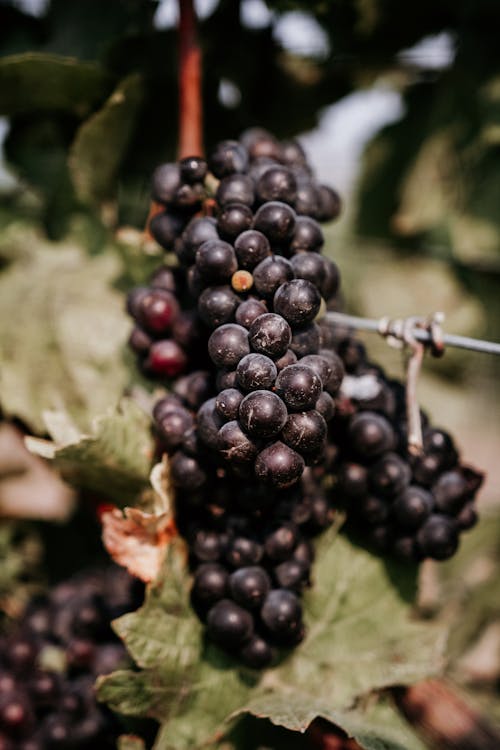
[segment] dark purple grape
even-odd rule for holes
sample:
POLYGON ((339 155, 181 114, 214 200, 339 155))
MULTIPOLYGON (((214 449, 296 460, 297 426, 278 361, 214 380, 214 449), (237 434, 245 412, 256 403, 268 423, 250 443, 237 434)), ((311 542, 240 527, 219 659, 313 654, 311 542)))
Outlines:
POLYGON ((224 547, 220 536, 216 531, 198 530, 191 541, 191 549, 196 558, 200 561, 205 563, 218 561, 221 557, 224 551, 224 547))
POLYGON ((246 328, 249 329, 256 318, 268 312, 266 305, 262 302, 254 298, 249 298, 239 304, 235 316, 236 322, 246 328))
POLYGON ((303 326, 313 321, 319 311, 321 303, 321 297, 317 289, 312 283, 303 279, 294 279, 281 285, 275 293, 273 300, 274 311, 283 317, 292 326, 303 326))
POLYGON ((437 480, 432 486, 432 493, 434 497, 436 508, 439 512, 447 514, 454 515, 460 511, 468 498, 468 485, 462 473, 458 470, 451 470, 440 475, 437 480))
POLYGON ((239 655, 243 663, 247 666, 254 669, 261 669, 269 665, 272 661, 274 657, 274 653, 272 648, 265 640, 258 636, 254 636, 249 642, 245 644, 239 653, 239 655))
POLYGON ((128 342, 129 347, 137 354, 141 355, 145 355, 148 353, 149 349, 153 342, 153 340, 147 333, 137 326, 135 326, 132 331, 129 337, 128 342))
POLYGON ((253 205, 255 198, 254 185, 252 180, 249 176, 242 174, 232 174, 222 179, 217 189, 215 197, 219 206, 225 206, 232 203, 239 203, 244 204, 250 207, 253 205))
POLYGON ((237 419, 239 411, 239 407, 245 395, 239 390, 235 388, 229 388, 221 391, 217 396, 215 400, 215 408, 220 417, 226 421, 229 421, 237 419))
POLYGON ((305 215, 318 218, 317 211, 319 200, 319 191, 318 186, 309 181, 299 181, 298 184, 297 193, 294 205, 295 210, 298 215, 305 215))
POLYGON ((366 495, 357 499, 355 509, 358 516, 365 522, 371 525, 378 525, 387 521, 389 517, 389 506, 386 500, 373 495, 366 495))
POLYGON ((429 557, 438 560, 444 560, 454 555, 458 547, 458 535, 457 526, 455 522, 447 516, 436 514, 432 514, 420 528, 417 533, 417 543, 420 551, 424 557, 429 557))
POLYGON ((248 463, 252 462, 256 457, 259 450, 259 446, 253 438, 243 432, 238 422, 234 420, 225 423, 219 431, 217 446, 220 453, 224 459, 233 464, 248 463))
POLYGON ((198 370, 188 375, 177 379, 173 389, 175 394, 191 409, 196 410, 209 398, 212 392, 212 382, 210 374, 206 371, 198 370))
POLYGON ((229 280, 238 267, 236 256, 233 247, 228 243, 220 239, 206 241, 199 247, 196 253, 196 266, 203 280, 207 282, 223 283, 229 280))
POLYGON ((411 477, 411 471, 409 465, 395 453, 386 453, 370 470, 369 481, 375 493, 379 494, 385 497, 393 497, 400 494, 409 485, 411 477))
POLYGON ((324 278, 319 288, 322 297, 328 302, 333 297, 334 297, 338 290, 340 285, 340 273, 338 267, 334 262, 327 258, 323 257, 324 274, 324 278))
POLYGON ((238 386, 236 375, 236 370, 226 370, 222 369, 217 372, 215 384, 216 386, 216 390, 219 391, 229 388, 237 388, 238 386))
POLYGON ((290 347, 295 353, 299 359, 310 354, 316 354, 319 352, 320 340, 320 331, 318 326, 315 322, 311 324, 299 327, 295 327, 292 332, 292 339, 290 347))
POLYGON ((174 486, 190 491, 195 490, 202 486, 206 481, 207 477, 205 472, 194 457, 188 455, 181 451, 177 451, 171 458, 170 463, 170 473, 172 482, 174 486))
POLYGON ((315 404, 315 410, 324 418, 325 422, 329 422, 333 417, 335 413, 335 403, 333 399, 327 391, 323 391, 320 395, 318 399, 315 404))
POLYGON ((343 498, 358 498, 362 497, 368 493, 368 471, 366 467, 355 463, 345 463, 340 466, 338 477, 338 487, 343 498))
POLYGON ((242 233, 250 229, 253 219, 253 214, 251 210, 247 205, 240 203, 231 203, 224 206, 217 220, 217 225, 220 236, 232 242, 242 233))
POLYGON ((223 421, 219 415, 216 408, 216 399, 212 398, 205 402, 200 408, 197 413, 197 432, 200 439, 204 444, 210 448, 215 449, 217 445, 219 429, 222 427, 223 421))
POLYGON ((255 472, 258 479, 267 484, 280 489, 284 489, 291 486, 300 479, 305 466, 303 458, 295 451, 290 448, 282 442, 278 441, 270 445, 262 451, 257 457, 255 464, 255 472))
POLYGON ((292 256, 290 262, 296 279, 303 279, 308 281, 315 285, 322 295, 323 285, 326 278, 326 272, 324 258, 316 253, 303 252, 299 252, 292 256))
POLYGON ((234 247, 240 268, 248 270, 252 270, 256 266, 263 260, 271 255, 271 248, 267 237, 259 231, 253 229, 249 229, 239 234, 235 241, 234 247))
POLYGON ((261 611, 261 616, 262 620, 269 632, 278 638, 285 637, 287 638, 299 630, 302 623, 302 609, 298 597, 292 592, 286 589, 275 589, 268 594, 261 611))
POLYGON ((243 537, 235 537, 229 544, 226 554, 226 560, 232 567, 237 568, 252 566, 256 565, 262 560, 263 554, 262 546, 253 540, 243 537))
POLYGON ((293 204, 295 200, 297 192, 297 184, 293 172, 288 168, 284 166, 275 166, 269 168, 261 175, 256 184, 256 191, 257 199, 262 203, 273 201, 281 201, 288 204, 293 204))
POLYGON ((277 369, 273 361, 268 357, 262 354, 250 353, 241 359, 236 369, 238 385, 246 392, 272 388, 277 375, 277 369))
POLYGON ((291 559, 283 562, 274 569, 274 577, 279 587, 285 589, 289 589, 298 593, 308 584, 309 572, 309 565, 296 559, 291 559))
POLYGON ((307 216, 297 216, 294 230, 290 245, 290 252, 294 254, 302 251, 307 252, 320 252, 324 242, 324 236, 320 225, 313 219, 307 216))
POLYGON ((233 320, 240 301, 238 297, 228 285, 223 286, 207 287, 201 294, 198 300, 198 308, 199 316, 208 327, 215 328, 233 320))
POLYGON ((281 146, 274 136, 263 128, 256 127, 245 130, 240 137, 241 142, 245 145, 252 160, 267 157, 277 161, 281 161, 281 146))
POLYGON ((151 288, 159 288, 169 292, 175 295, 177 292, 177 284, 176 275, 172 269, 167 266, 163 265, 157 268, 151 275, 149 279, 149 284, 151 288))
POLYGON ((341 211, 342 206, 340 196, 331 188, 325 185, 320 185, 318 189, 318 199, 317 218, 321 221, 330 221, 337 218, 341 211))
POLYGON ((418 486, 412 485, 402 491, 396 498, 392 506, 392 511, 399 526, 406 529, 415 529, 421 526, 431 514, 434 504, 433 499, 431 494, 418 486))
POLYGON ((266 390, 257 390, 248 394, 241 402, 239 412, 239 420, 245 432, 254 437, 266 438, 270 438, 277 435, 281 430, 285 424, 287 419, 287 410, 285 405, 278 395, 266 390))
POLYGON ((175 202, 177 192, 181 184, 180 172, 179 165, 174 163, 166 163, 157 167, 154 171, 152 179, 152 196, 154 201, 167 205, 171 204, 175 202))
POLYGON ((208 161, 210 169, 215 176, 219 179, 234 173, 246 172, 248 165, 248 153, 244 146, 236 141, 232 140, 224 140, 219 143, 211 153, 208 161))
POLYGON ((253 636, 253 618, 247 611, 228 599, 223 599, 215 604, 209 612, 207 618, 207 631, 209 636, 214 642, 227 649, 236 647, 248 641, 253 636))
POLYGON ((264 550, 268 558, 275 562, 280 562, 289 559, 292 555, 295 547, 298 541, 298 533, 296 527, 292 524, 285 524, 278 527, 268 534, 264 543, 264 550))
POLYGON ((182 181, 189 184, 193 184, 203 182, 207 174, 208 168, 207 162, 201 157, 195 156, 184 157, 179 163, 180 169, 180 176, 182 181))
POLYGON ((173 450, 181 445, 187 433, 194 429, 194 420, 191 414, 183 407, 172 408, 159 419, 156 423, 157 430, 162 443, 167 450, 173 450))
POLYGON ((196 606, 208 609, 218 601, 224 598, 227 593, 229 576, 224 567, 216 563, 205 563, 197 568, 194 578, 191 594, 194 602, 196 606))
POLYGON ((165 211, 154 215, 149 222, 149 230, 157 243, 166 250, 173 250, 176 239, 180 236, 185 224, 185 220, 180 216, 169 211, 165 211))
POLYGON ((258 566, 241 567, 230 575, 229 582, 229 587, 232 599, 242 606, 247 609, 257 609, 261 607, 271 587, 269 577, 263 568, 258 566))
POLYGON ((296 216, 294 210, 285 203, 277 201, 271 201, 261 206, 256 213, 253 222, 253 228, 263 233, 268 239, 272 246, 286 245, 292 238, 295 225, 296 216))
POLYGON ((395 438, 393 430, 387 419, 380 415, 373 412, 366 411, 353 416, 350 423, 348 432, 351 444, 356 453, 363 457, 370 459, 378 456, 394 447, 395 438))
POLYGON ((455 519, 457 526, 461 531, 470 529, 475 526, 478 520, 478 515, 473 502, 467 502, 463 507, 457 515, 455 519))
POLYGON ((216 366, 222 368, 231 368, 235 367, 243 356, 250 353, 249 336, 247 330, 241 326, 236 324, 225 324, 216 329, 209 338, 208 345, 208 351, 211 359, 216 366))
POLYGON ((293 279, 293 270, 290 261, 278 255, 273 255, 261 261, 253 270, 253 275, 255 288, 259 294, 268 299, 272 298, 279 287, 286 282, 293 279))
POLYGON ((300 143, 296 140, 292 139, 281 143, 281 158, 284 163, 293 166, 300 166, 307 167, 307 160, 305 152, 300 143))
POLYGON ((284 368, 278 375, 275 385, 276 392, 285 403, 290 410, 297 411, 301 411, 313 409, 315 404, 321 393, 322 389, 321 379, 312 368, 298 363, 284 368))
POLYGON ((290 414, 284 427, 281 434, 282 441, 290 447, 302 454, 309 454, 319 451, 325 442, 327 433, 327 426, 323 417, 315 410, 290 414))
POLYGON ((285 355, 290 345, 292 338, 292 333, 289 324, 280 316, 274 313, 265 313, 255 319, 249 329, 248 335, 250 344, 253 350, 258 353, 263 354, 273 359, 277 359, 285 355))
POLYGON ((180 261, 189 264, 194 262, 197 250, 205 242, 219 239, 216 221, 213 217, 198 217, 192 219, 186 227, 182 235, 181 240, 182 251, 180 253, 180 261))

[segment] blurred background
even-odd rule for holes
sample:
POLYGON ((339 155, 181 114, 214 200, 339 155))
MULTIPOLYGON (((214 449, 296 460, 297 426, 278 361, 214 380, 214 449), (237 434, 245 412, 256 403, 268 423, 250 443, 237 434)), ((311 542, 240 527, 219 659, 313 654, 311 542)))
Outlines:
MULTIPOLYGON (((197 0, 203 56, 204 131, 207 150, 220 139, 235 137, 248 126, 261 125, 281 138, 298 137, 321 180, 338 189, 344 201, 343 218, 327 229, 327 253, 341 266, 345 311, 375 318, 444 311, 449 332, 500 341, 500 57, 498 53, 499 3, 495 0, 423 0, 414 4, 391 0, 197 0)), ((81 430, 87 429, 93 416, 116 404, 123 390, 138 379, 131 361, 123 353, 129 327, 123 310, 123 291, 144 279, 158 258, 143 255, 140 236, 149 209, 149 176, 157 163, 175 158, 177 135, 177 0, 0 0, 0 408, 23 431, 45 436, 42 409, 65 409, 81 430)), ((480 550, 499 556, 496 511, 500 505, 500 419, 499 358, 453 350, 440 360, 426 359, 419 389, 421 402, 436 424, 452 431, 466 461, 488 472, 479 503, 488 522, 471 534, 462 558, 442 568, 460 577, 480 550)), ((0 423, 0 515, 34 517, 66 517, 71 500, 67 486, 47 480, 46 467, 23 454, 20 438, 0 423)), ((473 626, 486 625, 487 650, 472 657, 472 682, 496 683, 500 678, 500 630, 497 610, 491 610, 491 589, 483 589, 473 626), (490 666, 478 674, 481 659, 490 666)), ((373 336, 365 336, 371 355, 393 374, 403 376, 401 355, 373 336)), ((474 584, 491 581, 492 569, 475 566, 474 584)), ((455 651, 478 646, 469 627, 455 651)), ((16 560, 37 560, 29 539, 16 560)))

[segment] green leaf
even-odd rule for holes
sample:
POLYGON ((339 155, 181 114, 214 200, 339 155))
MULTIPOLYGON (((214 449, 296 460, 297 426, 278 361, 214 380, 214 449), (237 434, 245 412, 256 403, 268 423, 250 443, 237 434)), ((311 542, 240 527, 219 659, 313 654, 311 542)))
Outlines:
POLYGON ((202 627, 189 607, 189 582, 180 541, 170 549, 162 580, 152 587, 143 608, 116 621, 115 628, 142 671, 116 674, 100 680, 100 697, 119 712, 143 715, 144 709, 161 724, 154 750, 183 750, 199 748, 228 731, 230 721, 243 712, 255 713, 290 729, 304 731, 316 717, 324 717, 337 723, 348 732, 357 732, 368 750, 402 750, 406 745, 390 732, 377 731, 363 713, 351 709, 363 695, 396 684, 408 684, 440 671, 445 638, 445 629, 412 619, 412 603, 416 587, 415 570, 392 563, 388 564, 360 549, 333 529, 321 538, 318 545, 313 589, 304 597, 305 618, 309 633, 304 642, 277 666, 261 674, 239 667, 217 649, 203 642, 202 627))
POLYGON ((98 65, 52 54, 32 52, 3 58, 0 62, 0 113, 10 116, 38 111, 62 110, 83 117, 106 96, 110 83, 110 76, 98 65))
POLYGON ((38 431, 44 431, 42 411, 47 409, 66 410, 83 429, 88 429, 93 418, 116 404, 129 380, 129 375, 122 355, 128 327, 121 294, 110 287, 122 269, 118 256, 110 248, 98 257, 89 258, 80 247, 69 243, 49 243, 30 230, 14 225, 11 232, 6 232, 1 240, 10 250, 5 254, 19 258, 0 276, 0 401, 5 412, 10 415, 20 417, 38 431))
POLYGON ((123 399, 117 409, 95 420, 91 435, 74 435, 69 425, 63 422, 52 413, 47 421, 47 428, 56 440, 66 435, 71 442, 60 444, 28 439, 27 443, 31 450, 52 459, 54 465, 61 473, 64 479, 77 487, 84 488, 112 500, 121 507, 134 503, 141 492, 149 487, 149 477, 154 449, 149 417, 132 399, 123 399))
POLYGON ((98 203, 110 198, 116 188, 116 177, 131 137, 135 124, 141 100, 142 77, 135 73, 122 81, 101 109, 84 122, 78 130, 69 154, 69 164, 72 180, 78 197, 85 203, 98 203))

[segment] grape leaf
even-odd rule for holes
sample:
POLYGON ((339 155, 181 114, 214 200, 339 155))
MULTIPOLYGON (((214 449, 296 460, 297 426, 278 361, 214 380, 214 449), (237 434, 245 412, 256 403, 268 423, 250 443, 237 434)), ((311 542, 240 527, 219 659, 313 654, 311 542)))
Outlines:
POLYGON ((95 113, 80 126, 69 153, 69 164, 71 176, 78 196, 85 203, 98 203, 111 197, 116 186, 116 176, 131 136, 141 100, 141 89, 142 79, 137 73, 123 80, 106 102, 101 110, 95 113))
MULTIPOLYGON (((149 417, 133 400, 124 398, 116 409, 96 419, 90 435, 81 434, 71 442, 60 445, 56 442, 27 438, 26 442, 29 449, 43 457, 52 459, 54 465, 68 482, 96 493, 122 506, 136 502, 138 494, 149 487, 149 476, 154 450, 149 417)), ((52 413, 46 427, 57 426, 55 437, 62 434, 70 434, 66 428, 61 429, 62 420, 56 421, 52 413)))
POLYGON ((121 271, 119 256, 110 248, 98 257, 89 258, 78 245, 70 243, 52 243, 45 241, 33 231, 21 226, 8 233, 5 242, 10 245, 11 256, 18 248, 17 259, 0 275, 0 402, 5 413, 22 418, 36 431, 43 431, 42 409, 67 410, 81 428, 88 429, 93 418, 116 404, 130 377, 123 358, 123 347, 128 327, 121 294, 111 288, 111 284, 121 271))
POLYGON ((291 729, 304 731, 314 718, 323 716, 334 721, 347 731, 356 731, 368 750, 403 750, 405 744, 392 739, 390 733, 378 733, 353 706, 361 696, 394 684, 407 684, 439 671, 445 638, 445 629, 412 620, 412 602, 416 587, 415 570, 376 559, 333 529, 320 538, 314 572, 314 586, 304 598, 305 616, 309 631, 305 641, 276 667, 261 674, 239 667, 213 646, 204 643, 201 625, 189 607, 189 583, 180 542, 171 545, 162 578, 151 587, 145 604, 138 612, 126 615, 115 622, 115 628, 142 672, 118 672, 99 681, 99 696, 119 712, 155 717, 161 724, 154 750, 183 750, 199 748, 228 731, 230 721, 243 712, 256 713, 291 729))
POLYGON ((99 66, 93 63, 79 61, 73 58, 38 52, 30 52, 3 58, 0 62, 0 113, 9 116, 37 111, 63 110, 82 117, 94 106, 105 97, 110 85, 111 76, 99 66))

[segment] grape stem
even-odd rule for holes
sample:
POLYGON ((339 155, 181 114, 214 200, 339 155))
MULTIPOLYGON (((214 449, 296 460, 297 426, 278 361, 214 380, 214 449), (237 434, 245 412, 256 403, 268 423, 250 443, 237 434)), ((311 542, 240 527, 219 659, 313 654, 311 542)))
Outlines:
POLYGON ((178 155, 179 159, 191 156, 201 156, 203 152, 202 121, 201 68, 201 50, 197 38, 197 20, 192 0, 179 0, 179 11, 180 11, 178 32, 179 44, 179 66, 178 73, 179 95, 179 118, 178 155))

